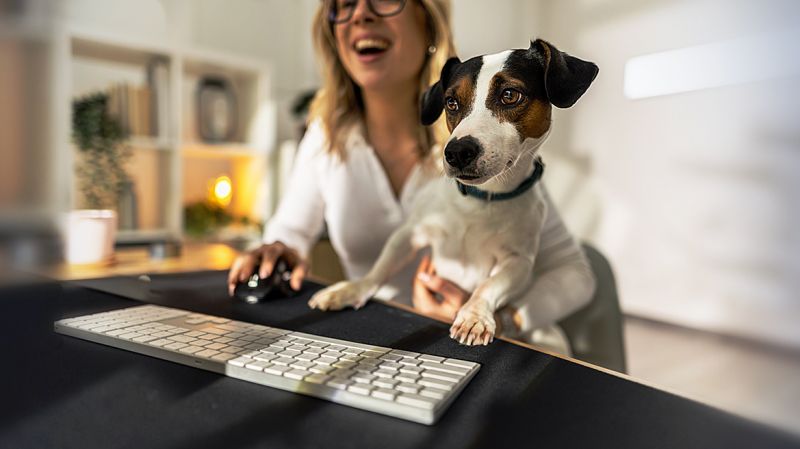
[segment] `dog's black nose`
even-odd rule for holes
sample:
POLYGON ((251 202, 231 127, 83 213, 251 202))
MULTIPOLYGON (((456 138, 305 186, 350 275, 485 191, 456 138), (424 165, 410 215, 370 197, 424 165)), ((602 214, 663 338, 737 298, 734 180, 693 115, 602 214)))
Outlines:
POLYGON ((444 152, 445 158, 448 164, 457 169, 463 169, 467 167, 477 159, 481 152, 481 145, 475 138, 467 136, 450 141, 447 145, 444 152))

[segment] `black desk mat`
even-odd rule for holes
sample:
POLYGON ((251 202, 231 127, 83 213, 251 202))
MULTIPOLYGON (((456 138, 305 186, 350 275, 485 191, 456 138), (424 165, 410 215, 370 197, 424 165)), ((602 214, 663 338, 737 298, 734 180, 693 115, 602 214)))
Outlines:
POLYGON ((153 275, 148 283, 131 276, 69 284, 45 284, 0 291, 0 326, 3 330, 2 411, 0 415, 0 447, 19 448, 283 448, 479 448, 488 447, 583 448, 769 448, 800 447, 784 435, 710 407, 580 365, 497 340, 488 347, 464 348, 447 337, 447 325, 379 303, 370 303, 361 310, 325 313, 308 309, 305 302, 319 286, 308 283, 298 297, 252 306, 227 299, 224 271, 174 275, 153 275), (251 383, 54 333, 51 324, 57 319, 137 305, 143 302, 165 305, 331 337, 481 362, 481 370, 435 426, 421 425, 251 383))

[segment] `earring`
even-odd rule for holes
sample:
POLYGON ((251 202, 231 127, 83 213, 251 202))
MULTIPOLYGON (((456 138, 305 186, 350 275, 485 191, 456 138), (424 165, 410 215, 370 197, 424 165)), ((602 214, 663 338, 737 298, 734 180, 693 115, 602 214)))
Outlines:
POLYGON ((431 44, 427 49, 427 51, 429 55, 433 55, 437 51, 437 47, 435 45, 431 44))

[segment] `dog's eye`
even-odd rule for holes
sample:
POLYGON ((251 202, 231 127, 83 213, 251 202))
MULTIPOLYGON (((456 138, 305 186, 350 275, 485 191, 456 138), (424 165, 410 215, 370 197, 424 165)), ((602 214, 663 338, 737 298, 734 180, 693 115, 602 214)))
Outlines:
POLYGON ((522 93, 514 89, 504 89, 501 94, 501 102, 505 105, 511 105, 519 103, 522 99, 522 93))
POLYGON ((460 108, 456 99, 452 97, 447 97, 445 101, 447 109, 450 111, 454 112, 458 110, 460 108))

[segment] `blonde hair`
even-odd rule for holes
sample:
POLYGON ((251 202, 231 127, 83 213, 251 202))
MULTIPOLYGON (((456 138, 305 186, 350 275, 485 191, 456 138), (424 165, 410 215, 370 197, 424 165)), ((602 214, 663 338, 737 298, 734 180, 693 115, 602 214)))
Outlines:
MULTIPOLYGON (((322 86, 317 93, 310 107, 309 122, 318 119, 327 138, 329 151, 339 156, 342 160, 346 158, 344 145, 349 130, 363 122, 363 106, 360 89, 349 76, 339 59, 332 25, 327 18, 326 2, 321 2, 313 21, 312 35, 320 66, 322 78, 322 86)), ((442 68, 450 57, 456 55, 450 27, 450 0, 418 0, 426 12, 427 26, 435 52, 427 56, 420 75, 418 97, 430 86, 438 80, 442 68)), ((432 146, 441 144, 446 140, 449 133, 444 120, 440 119, 432 127, 425 127, 420 124, 420 144, 421 158, 430 155, 432 146)))

